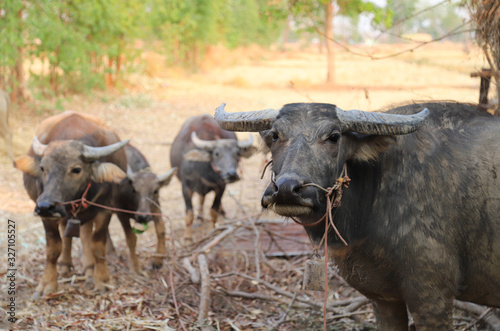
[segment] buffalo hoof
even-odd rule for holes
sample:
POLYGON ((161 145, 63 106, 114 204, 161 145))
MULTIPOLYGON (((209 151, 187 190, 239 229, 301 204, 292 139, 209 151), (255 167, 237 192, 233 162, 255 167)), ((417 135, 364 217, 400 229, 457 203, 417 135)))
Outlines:
POLYGON ((163 264, 162 259, 154 259, 152 263, 152 269, 154 270, 158 270, 162 268, 163 264))
POLYGON ((135 263, 131 262, 129 264, 129 268, 130 272, 136 274, 140 275, 142 272, 142 270, 138 262, 135 263))
POLYGON ((38 285, 34 293, 33 294, 33 299, 37 300, 45 295, 56 292, 58 288, 57 283, 57 281, 53 281, 55 282, 50 282, 46 284, 42 282, 38 285))
POLYGON ((71 274, 73 270, 74 269, 72 264, 68 263, 59 263, 58 266, 58 273, 62 276, 67 276, 71 274))
POLYGON ((94 291, 96 292, 103 293, 109 290, 114 288, 111 280, 105 281, 100 281, 94 280, 94 291))
POLYGON ((87 280, 92 279, 94 272, 94 265, 89 265, 84 268, 84 275, 87 280))

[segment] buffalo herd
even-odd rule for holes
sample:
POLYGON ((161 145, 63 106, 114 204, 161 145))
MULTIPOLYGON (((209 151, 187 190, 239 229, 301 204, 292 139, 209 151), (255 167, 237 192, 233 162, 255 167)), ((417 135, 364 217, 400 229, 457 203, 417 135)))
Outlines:
POLYGON ((241 158, 251 156, 256 150, 251 134, 248 140, 238 140, 233 131, 258 132, 271 154, 271 180, 261 199, 262 207, 301 223, 313 244, 327 243, 327 255, 337 266, 341 276, 352 286, 372 301, 379 330, 408 330, 410 314, 417 330, 452 330, 453 300, 457 299, 500 308, 500 238, 500 120, 473 105, 448 102, 411 103, 379 112, 345 111, 332 104, 298 103, 284 105, 281 109, 227 113, 224 104, 217 108, 215 116, 203 115, 189 118, 180 129, 172 144, 170 152, 171 170, 156 176, 142 152, 120 137, 100 119, 86 114, 68 111, 48 118, 40 124, 28 153, 15 159, 14 166, 23 172, 24 185, 29 196, 36 203, 35 212, 42 220, 46 237, 46 261, 44 273, 35 291, 37 297, 56 291, 58 274, 71 270, 71 236, 79 235, 82 241, 84 274, 92 280, 96 290, 104 290, 111 280, 105 260, 109 221, 115 213, 124 229, 132 271, 142 272, 135 252, 137 239, 130 221, 145 224, 153 220, 157 237, 157 250, 152 261, 153 269, 159 269, 167 252, 165 246, 165 227, 160 210, 159 191, 176 175, 181 183, 186 212, 183 241, 187 244, 192 242, 194 213, 192 199, 195 192, 200 198, 200 218, 205 196, 213 190, 215 197, 210 210, 210 225, 215 228, 217 220, 224 216, 221 200, 227 184, 239 180, 238 165, 241 158))

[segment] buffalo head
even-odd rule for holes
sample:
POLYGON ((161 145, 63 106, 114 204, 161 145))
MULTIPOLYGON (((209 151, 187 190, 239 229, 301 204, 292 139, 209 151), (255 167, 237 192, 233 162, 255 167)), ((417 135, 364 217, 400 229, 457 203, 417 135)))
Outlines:
POLYGON ((164 186, 168 185, 173 176, 177 172, 177 168, 172 168, 171 170, 158 176, 150 171, 146 170, 142 170, 134 173, 129 169, 127 176, 128 183, 122 183, 122 185, 128 185, 128 192, 137 207, 136 211, 143 214, 135 214, 134 217, 137 222, 141 223, 145 223, 153 220, 153 216, 148 214, 152 213, 152 211, 158 209, 159 203, 159 190, 164 186))
POLYGON ((35 136, 33 140, 32 147, 35 157, 27 155, 16 158, 14 166, 27 174, 41 179, 43 190, 36 200, 35 213, 43 217, 53 217, 58 218, 66 216, 66 208, 60 203, 80 198, 90 181, 97 183, 118 183, 127 176, 117 165, 107 162, 99 162, 98 160, 114 153, 127 144, 128 140, 118 142, 108 146, 98 147, 93 147, 76 140, 54 140, 45 145, 35 136))
POLYGON ((210 162, 213 169, 221 178, 226 183, 231 183, 239 180, 238 169, 238 165, 241 157, 248 157, 252 155, 253 151, 252 145, 253 141, 253 136, 244 141, 239 141, 235 139, 227 139, 205 140, 200 139, 195 132, 192 131, 191 140, 196 150, 192 150, 186 153, 183 157, 187 160, 195 161, 210 162))
POLYGON ((269 109, 255 112, 225 113, 223 104, 216 110, 215 118, 223 129, 235 131, 260 131, 261 135, 272 153, 272 162, 273 179, 267 188, 262 199, 262 207, 272 209, 282 216, 298 216, 305 224, 315 221, 325 213, 326 203, 325 194, 315 186, 305 184, 315 184, 324 188, 332 187, 341 173, 346 162, 365 162, 375 159, 395 141, 395 135, 407 134, 419 129, 428 113, 427 108, 415 115, 399 115, 384 113, 365 112, 357 110, 343 111, 332 104, 308 103, 286 104, 281 110, 269 109))

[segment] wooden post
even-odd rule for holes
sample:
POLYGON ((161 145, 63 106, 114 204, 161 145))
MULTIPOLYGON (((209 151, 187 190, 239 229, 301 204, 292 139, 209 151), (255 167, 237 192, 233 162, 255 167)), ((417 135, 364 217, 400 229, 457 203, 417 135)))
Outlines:
POLYGON ((489 69, 483 68, 479 73, 475 72, 470 74, 471 77, 480 77, 481 79, 480 83, 479 104, 482 108, 487 109, 488 107, 488 93, 490 85, 491 77, 492 73, 491 69, 489 69))

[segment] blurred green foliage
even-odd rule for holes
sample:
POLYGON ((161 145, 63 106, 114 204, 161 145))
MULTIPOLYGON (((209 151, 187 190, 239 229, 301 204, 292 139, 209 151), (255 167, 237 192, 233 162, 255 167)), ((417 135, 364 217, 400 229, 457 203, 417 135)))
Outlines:
MULTIPOLYGON (((115 85, 123 75, 133 69, 134 59, 140 52, 152 48, 167 55, 168 64, 196 68, 201 64, 204 55, 211 45, 222 45, 230 49, 255 43, 264 46, 277 42, 280 38, 287 39, 293 21, 294 32, 308 31, 317 36, 317 31, 323 31, 325 20, 325 5, 333 0, 100 0, 0 0, 0 87, 23 99, 23 88, 37 89, 33 96, 49 97, 73 93, 85 93, 97 88, 104 88, 115 85), (29 78, 21 72, 26 61, 32 62, 29 78), (145 41, 141 50, 133 44, 138 40, 145 41)), ((417 3, 424 1, 402 0, 388 0, 385 7, 378 6, 374 0, 335 0, 335 14, 350 18, 355 23, 361 13, 370 14, 374 25, 385 28, 391 26, 393 20, 399 24, 401 32, 406 29, 407 18, 419 9, 417 3)), ((434 29, 431 33, 435 35, 444 32, 445 27, 455 23, 457 17, 452 8, 445 7, 444 11, 433 10, 426 15, 419 26, 427 25, 434 29)))
POLYGON ((23 86, 37 87, 42 96, 58 95, 64 93, 79 93, 112 85, 127 68, 123 65, 131 65, 138 51, 132 47, 135 40, 139 39, 162 44, 171 64, 184 65, 195 67, 199 64, 208 46, 222 44, 228 47, 235 47, 255 43, 267 45, 276 40, 286 17, 286 2, 262 0, 101 0, 92 1, 81 0, 8 0, 0 3, 0 33, 3 37, 0 49, 0 87, 12 92, 23 86), (30 74, 29 83, 21 81, 25 78, 15 71, 26 60, 38 63, 30 74), (127 59, 126 64, 122 60, 125 55, 127 59))

